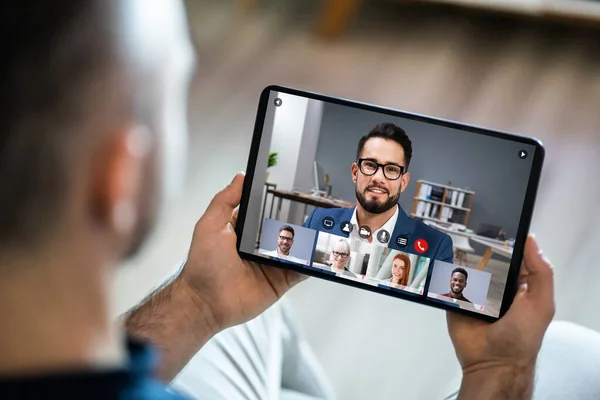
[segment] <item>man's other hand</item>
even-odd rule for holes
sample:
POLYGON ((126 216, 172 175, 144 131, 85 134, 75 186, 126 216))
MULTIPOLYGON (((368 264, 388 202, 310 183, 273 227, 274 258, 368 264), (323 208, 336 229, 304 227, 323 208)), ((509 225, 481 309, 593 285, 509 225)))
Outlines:
POLYGON ((455 348, 458 360, 463 370, 463 380, 459 398, 529 399, 532 393, 535 364, 546 330, 554 315, 555 310, 552 266, 542 254, 534 238, 528 237, 524 252, 524 261, 519 279, 519 289, 509 310, 500 320, 490 323, 447 311, 447 322, 451 340, 455 348))
POLYGON ((218 331, 248 321, 266 310, 294 285, 307 277, 293 271, 276 268, 241 260, 236 249, 237 237, 235 231, 238 209, 241 198, 244 179, 244 174, 239 173, 228 186, 215 196, 204 214, 196 224, 187 261, 179 278, 192 299, 203 312, 210 311, 206 321, 214 324, 214 329, 218 331))

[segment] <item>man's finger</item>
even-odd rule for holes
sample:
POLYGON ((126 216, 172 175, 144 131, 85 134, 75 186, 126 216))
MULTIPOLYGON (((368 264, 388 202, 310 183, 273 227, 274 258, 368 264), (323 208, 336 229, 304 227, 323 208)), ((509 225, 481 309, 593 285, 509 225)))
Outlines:
POLYGON ((468 316, 459 314, 448 310, 446 313, 446 318, 448 329, 450 336, 453 341, 461 336, 465 332, 471 332, 478 327, 484 325, 488 325, 489 323, 485 321, 481 320, 468 316))
POLYGON ((518 280, 518 287, 520 288, 527 283, 529 275, 529 272, 525 263, 526 262, 522 262, 518 280))
POLYGON ((531 236, 527 238, 524 253, 524 262, 526 266, 528 274, 527 281, 528 291, 529 295, 538 298, 544 302, 553 302, 554 295, 553 282, 553 274, 551 265, 543 256, 535 239, 531 236))
POLYGON ((244 178, 244 174, 238 172, 230 184, 218 193, 215 196, 210 203, 205 213, 205 215, 212 217, 221 218, 226 222, 230 221, 231 216, 234 210, 240 203, 242 193, 244 178))
POLYGON ((308 279, 309 277, 308 275, 302 274, 298 272, 290 270, 286 270, 287 278, 290 285, 290 287, 292 287, 308 279))
POLYGON ((309 276, 295 271, 273 267, 261 264, 258 264, 264 274, 274 287, 274 289, 279 296, 283 295, 286 291, 309 278, 309 276))
POLYGON ((236 207, 233 212, 231 218, 230 223, 231 221, 232 226, 235 228, 237 224, 237 222, 239 211, 239 207, 236 207))

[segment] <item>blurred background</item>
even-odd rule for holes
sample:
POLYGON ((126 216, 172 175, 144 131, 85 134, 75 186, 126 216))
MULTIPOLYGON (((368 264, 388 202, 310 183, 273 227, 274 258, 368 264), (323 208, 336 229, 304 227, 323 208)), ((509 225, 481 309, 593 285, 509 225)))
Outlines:
MULTIPOLYGON (((189 174, 185 196, 168 207, 157 230, 141 255, 120 270, 113 294, 115 316, 125 311, 176 270, 185 257, 195 223, 215 193, 230 181, 237 171, 245 170, 260 91, 269 84, 279 84, 534 137, 545 142, 547 156, 532 228, 555 267, 557 319, 570 320, 600 331, 600 259, 600 31, 600 2, 580 0, 427 1, 355 0, 188 0, 187 4, 192 33, 198 53, 198 70, 193 81, 189 104, 190 144, 189 174)), ((457 386, 461 376, 446 330, 444 312, 310 278, 287 295, 300 320, 305 333, 342 399, 436 399, 457 386)))

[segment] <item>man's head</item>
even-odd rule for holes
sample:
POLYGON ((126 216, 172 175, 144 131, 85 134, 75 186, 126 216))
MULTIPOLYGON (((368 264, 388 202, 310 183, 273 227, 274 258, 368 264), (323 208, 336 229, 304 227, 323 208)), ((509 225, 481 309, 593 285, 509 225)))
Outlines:
POLYGON ((3 188, 0 200, 0 246, 21 252, 36 249, 55 240, 68 240, 73 237, 99 244, 117 258, 133 253, 140 245, 152 225, 163 196, 181 183, 186 142, 186 117, 187 88, 193 57, 182 3, 176 0, 149 2, 141 0, 58 0, 33 4, 12 2, 8 12, 0 12, 3 32, 1 50, 3 59, 0 68, 0 179, 3 188))
POLYGON ((450 283, 451 292, 457 296, 461 295, 464 289, 466 288, 467 284, 468 275, 467 271, 463 268, 455 268, 452 272, 451 276, 450 283))
POLYGON ((355 189, 358 202, 366 211, 375 214, 380 214, 392 208, 397 204, 400 194, 409 183, 410 175, 407 171, 412 155, 412 144, 405 131, 401 128, 391 123, 383 123, 376 126, 365 136, 360 139, 357 150, 356 162, 352 164, 352 177, 355 184, 355 189))
POLYGON ((336 243, 331 251, 330 258, 332 268, 340 269, 344 269, 349 259, 350 255, 350 246, 347 240, 341 239, 336 243))
POLYGON ((279 251, 283 254, 288 255, 291 248, 293 244, 295 233, 294 229, 291 226, 285 225, 279 229, 278 242, 278 247, 279 251))

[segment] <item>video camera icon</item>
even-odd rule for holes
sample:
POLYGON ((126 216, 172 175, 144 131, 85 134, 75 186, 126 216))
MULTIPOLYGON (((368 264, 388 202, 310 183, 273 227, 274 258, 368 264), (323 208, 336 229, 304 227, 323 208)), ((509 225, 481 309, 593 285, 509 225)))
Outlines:
POLYGON ((371 231, 369 227, 365 225, 360 227, 359 228, 359 232, 358 230, 359 236, 363 239, 369 239, 371 236, 371 231))

